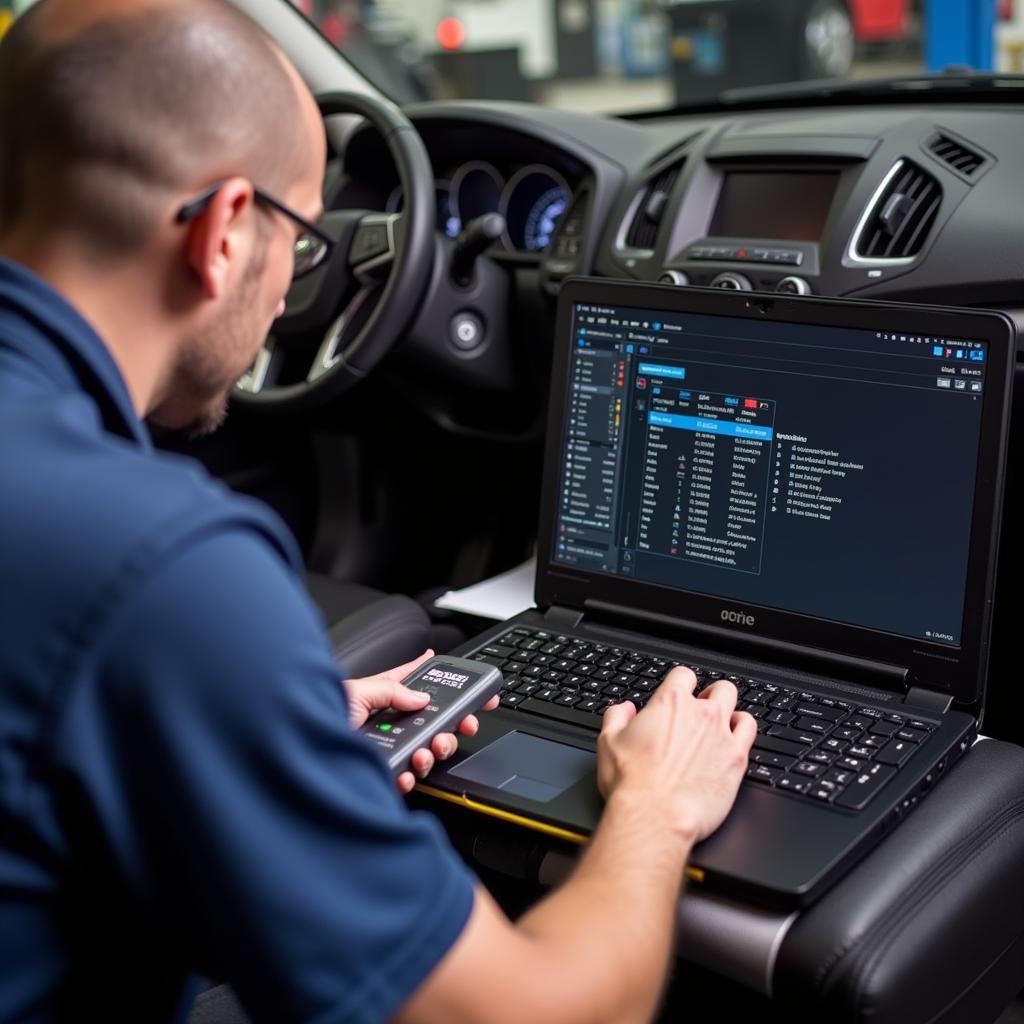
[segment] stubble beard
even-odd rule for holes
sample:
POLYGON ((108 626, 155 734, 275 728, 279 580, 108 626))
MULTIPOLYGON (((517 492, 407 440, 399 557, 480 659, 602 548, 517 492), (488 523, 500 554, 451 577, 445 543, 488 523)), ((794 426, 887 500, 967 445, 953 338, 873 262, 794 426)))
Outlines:
POLYGON ((199 409, 183 428, 190 439, 201 438, 214 432, 222 425, 227 415, 230 396, 237 381, 254 358, 254 341, 257 331, 262 342, 264 325, 255 321, 259 308, 259 285, 266 259, 259 257, 251 263, 220 320, 192 339, 182 357, 176 374, 175 393, 188 397, 189 404, 199 409))

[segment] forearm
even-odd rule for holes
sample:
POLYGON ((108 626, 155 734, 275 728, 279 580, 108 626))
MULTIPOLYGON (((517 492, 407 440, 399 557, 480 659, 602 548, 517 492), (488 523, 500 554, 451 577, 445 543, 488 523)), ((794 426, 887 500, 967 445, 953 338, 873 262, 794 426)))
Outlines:
POLYGON ((724 819, 735 797, 757 727, 751 716, 735 712, 736 691, 731 683, 715 683, 698 699, 691 695, 697 679, 683 668, 671 671, 641 715, 628 703, 608 708, 598 746, 603 791, 611 793, 598 830, 569 881, 512 927, 484 889, 478 889, 473 911, 458 941, 403 1009, 402 1020, 414 1024, 448 1024, 453 1020, 486 1024, 640 1024, 654 1016, 671 955, 678 901, 686 861, 697 838, 711 834, 724 819))
POLYGON ((454 1020, 470 1024, 638 1024, 651 1018, 656 1008, 670 954, 679 889, 690 844, 653 819, 642 803, 612 796, 599 829, 568 882, 523 917, 517 926, 511 925, 485 890, 479 889, 472 914, 455 946, 398 1015, 403 1024, 449 1024, 454 1020))
POLYGON ((649 1021, 657 1007, 672 949, 679 895, 686 860, 692 844, 652 817, 651 805, 621 797, 610 800, 600 827, 568 882, 519 920, 519 928, 538 948, 553 977, 559 979, 558 1013, 551 1013, 552 1020, 588 1022, 649 1021))

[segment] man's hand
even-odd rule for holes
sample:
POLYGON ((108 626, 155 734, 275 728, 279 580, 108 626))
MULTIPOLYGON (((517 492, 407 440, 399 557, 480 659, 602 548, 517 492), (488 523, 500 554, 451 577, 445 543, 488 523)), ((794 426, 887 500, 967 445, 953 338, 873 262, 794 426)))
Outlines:
MULTIPOLYGON (((412 661, 371 677, 344 680, 344 684, 350 708, 350 721, 354 728, 362 726, 373 711, 391 707, 401 711, 418 711, 429 703, 430 695, 401 685, 401 681, 435 654, 429 648, 424 654, 412 661)), ((439 733, 432 740, 430 749, 421 748, 412 755, 412 771, 403 772, 396 780, 399 791, 404 794, 412 789, 418 775, 421 779, 428 774, 437 760, 446 760, 457 750, 457 739, 453 733, 439 733)), ((469 715, 458 725, 458 732, 467 736, 474 736, 480 725, 475 715, 469 715)), ((492 711, 499 703, 496 695, 481 710, 492 711)))
POLYGON ((733 804, 747 764, 748 753, 757 734, 755 719, 745 712, 736 712, 737 690, 730 681, 718 680, 698 697, 693 696, 697 677, 688 669, 680 667, 669 673, 641 713, 629 702, 608 708, 598 743, 598 781, 605 798, 619 792, 671 823, 675 832, 691 845, 707 837, 721 825, 733 804))
POLYGON ((446 1024, 451 1021, 500 1023, 536 1020, 582 1024, 651 1021, 656 1014, 678 924, 680 887, 690 847, 719 826, 733 804, 756 732, 755 719, 735 709, 737 693, 732 683, 719 681, 697 698, 692 695, 697 681, 689 669, 673 669, 641 712, 628 702, 607 710, 598 744, 598 781, 608 800, 602 819, 570 879, 511 926, 481 887, 464 933, 402 1010, 402 1024, 446 1024))

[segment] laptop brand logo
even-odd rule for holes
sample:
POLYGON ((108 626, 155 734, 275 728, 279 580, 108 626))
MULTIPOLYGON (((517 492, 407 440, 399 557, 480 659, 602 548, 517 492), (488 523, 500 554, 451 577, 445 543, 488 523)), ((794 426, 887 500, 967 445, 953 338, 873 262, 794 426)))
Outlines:
POLYGON ((726 622, 748 626, 753 626, 755 623, 755 617, 751 615, 741 612, 723 609, 720 615, 721 619, 726 622))

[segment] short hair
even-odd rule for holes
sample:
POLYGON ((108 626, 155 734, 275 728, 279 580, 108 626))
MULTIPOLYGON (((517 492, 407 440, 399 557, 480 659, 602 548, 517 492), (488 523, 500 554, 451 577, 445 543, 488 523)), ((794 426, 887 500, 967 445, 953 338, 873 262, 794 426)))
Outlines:
POLYGON ((175 0, 169 3, 142 3, 136 9, 102 14, 69 33, 54 22, 54 0, 42 0, 13 25, 0 47, 0 235, 25 222, 44 232, 72 232, 99 256, 118 257, 140 247, 152 234, 172 192, 240 173, 268 190, 282 191, 292 183, 304 154, 298 93, 274 44, 255 24, 225 0, 175 0))

